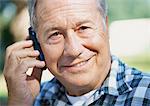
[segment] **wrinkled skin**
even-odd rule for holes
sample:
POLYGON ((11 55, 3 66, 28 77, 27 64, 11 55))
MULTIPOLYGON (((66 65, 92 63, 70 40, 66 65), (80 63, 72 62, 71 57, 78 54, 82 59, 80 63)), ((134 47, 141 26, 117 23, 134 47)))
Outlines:
POLYGON ((40 68, 44 67, 46 62, 46 65, 51 72, 65 87, 69 95, 79 96, 99 87, 100 87, 107 75, 108 74, 111 62, 110 56, 109 45, 109 41, 107 23, 107 19, 105 20, 106 26, 106 30, 104 27, 103 19, 100 13, 97 8, 96 2, 93 0, 62 0, 64 1, 56 0, 42 0, 42 2, 38 0, 36 8, 37 24, 38 25, 36 31, 38 39, 45 57, 45 62, 40 61, 36 59, 40 53, 32 49, 32 41, 24 41, 18 42, 8 47, 6 52, 6 56, 4 70, 4 75, 7 83, 9 100, 8 101, 8 105, 17 105, 21 106, 26 105, 33 105, 35 98, 38 94, 40 89, 40 82, 42 71, 40 68), (33 68, 34 66, 34 70, 31 76, 27 76, 26 72, 29 68, 33 68))
POLYGON ((98 9, 95 1, 91 0, 67 0, 63 1, 57 0, 45 0, 47 1, 37 3, 37 7, 36 16, 38 17, 37 21, 39 26, 37 28, 37 32, 39 41, 45 56, 47 66, 54 76, 65 86, 67 90, 70 95, 81 95, 92 90, 97 88, 101 85, 107 74, 109 70, 110 64, 109 42, 109 38, 107 33, 107 29, 104 31, 103 19, 98 9))
POLYGON ((3 72, 7 83, 8 91, 8 105, 13 106, 28 106, 32 105, 35 98, 38 94, 40 89, 39 81, 40 82, 42 70, 40 68, 44 67, 45 66, 45 62, 40 61, 34 58, 38 57, 39 53, 38 51, 34 51, 32 47, 33 42, 29 40, 30 41, 22 41, 15 43, 12 45, 8 47, 7 46, 6 53, 5 64, 3 72), (27 72, 29 68, 33 68, 34 66, 34 68, 33 72, 31 76, 29 76, 25 73, 27 72))

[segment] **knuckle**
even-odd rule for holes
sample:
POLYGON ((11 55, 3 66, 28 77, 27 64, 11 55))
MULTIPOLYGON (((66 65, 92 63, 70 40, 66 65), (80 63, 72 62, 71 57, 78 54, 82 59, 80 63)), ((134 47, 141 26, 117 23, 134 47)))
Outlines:
POLYGON ((22 61, 20 67, 25 68, 27 68, 29 63, 28 61, 22 61))
POLYGON ((11 46, 8 46, 6 49, 6 53, 10 52, 11 50, 11 46))
POLYGON ((12 51, 10 55, 14 57, 18 54, 17 53, 16 51, 12 51))
POLYGON ((24 66, 28 64, 27 63, 26 61, 22 61, 21 64, 22 65, 24 66))
POLYGON ((3 74, 5 78, 7 78, 12 77, 14 72, 15 72, 16 68, 17 67, 13 65, 13 68, 12 65, 6 64, 8 65, 4 66, 3 74))
POLYGON ((20 70, 24 69, 28 69, 29 67, 29 62, 27 61, 22 61, 20 65, 19 64, 19 69, 22 69, 20 70))
POLYGON ((6 76, 7 75, 6 71, 3 71, 3 75, 6 76))
POLYGON ((10 79, 12 76, 11 77, 12 74, 7 73, 9 72, 4 71, 3 74, 6 79, 10 79))

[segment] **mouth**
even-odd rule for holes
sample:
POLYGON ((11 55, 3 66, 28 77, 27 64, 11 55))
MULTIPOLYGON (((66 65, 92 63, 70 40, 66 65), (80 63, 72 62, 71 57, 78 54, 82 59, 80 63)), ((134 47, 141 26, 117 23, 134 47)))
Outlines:
POLYGON ((76 72, 83 71, 88 69, 91 63, 90 60, 92 60, 93 56, 88 59, 83 61, 82 61, 69 65, 65 65, 61 67, 61 73, 63 71, 72 72, 76 72))
POLYGON ((90 58, 84 61, 79 62, 71 65, 67 65, 63 67, 79 67, 85 65, 90 59, 90 58))

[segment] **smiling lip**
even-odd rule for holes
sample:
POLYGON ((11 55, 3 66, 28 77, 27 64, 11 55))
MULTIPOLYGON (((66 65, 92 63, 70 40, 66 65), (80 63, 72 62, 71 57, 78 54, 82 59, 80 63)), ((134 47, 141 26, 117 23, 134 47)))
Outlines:
POLYGON ((87 66, 89 66, 89 62, 93 56, 92 57, 84 61, 79 62, 71 65, 66 65, 61 67, 61 71, 73 72, 77 72, 81 71, 86 70, 87 66))
POLYGON ((72 65, 67 65, 63 67, 79 67, 85 64, 86 64, 86 62, 90 59, 83 61, 76 63, 72 65))

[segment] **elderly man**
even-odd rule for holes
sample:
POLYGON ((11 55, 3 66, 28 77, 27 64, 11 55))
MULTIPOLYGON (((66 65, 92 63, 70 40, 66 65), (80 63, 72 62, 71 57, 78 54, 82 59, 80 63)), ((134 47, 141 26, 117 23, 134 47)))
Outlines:
POLYGON ((4 73, 8 88, 8 104, 11 105, 28 106, 33 105, 38 106, 42 105, 47 106, 64 106, 68 105, 81 106, 81 105, 86 106, 90 105, 103 106, 138 106, 150 106, 150 75, 143 74, 143 73, 133 68, 128 67, 127 65, 123 63, 116 57, 110 54, 108 30, 107 12, 105 0, 29 0, 29 10, 31 22, 31 25, 37 36, 36 36, 40 45, 45 58, 44 62, 37 59, 37 58, 41 52, 32 49, 33 42, 29 40, 18 42, 8 47, 6 53, 6 60, 4 69, 4 73), (42 69, 45 65, 55 77, 50 81, 43 83, 40 88, 40 78, 41 80, 42 69), (28 69, 34 67, 33 74, 29 77, 26 73, 28 69))

